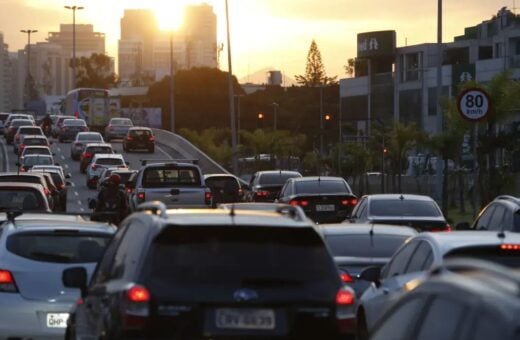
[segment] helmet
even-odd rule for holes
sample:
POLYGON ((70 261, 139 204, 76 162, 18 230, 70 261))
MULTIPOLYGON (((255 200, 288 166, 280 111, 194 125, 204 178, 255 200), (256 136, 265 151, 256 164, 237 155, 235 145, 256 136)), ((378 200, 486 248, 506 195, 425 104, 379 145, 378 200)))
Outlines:
POLYGON ((111 174, 109 178, 108 179, 107 184, 119 185, 121 180, 120 176, 117 174, 111 174))

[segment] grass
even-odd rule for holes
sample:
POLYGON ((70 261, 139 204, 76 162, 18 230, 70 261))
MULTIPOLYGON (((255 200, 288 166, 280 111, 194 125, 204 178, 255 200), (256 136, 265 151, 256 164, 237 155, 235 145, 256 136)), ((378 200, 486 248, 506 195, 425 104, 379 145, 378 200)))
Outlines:
MULTIPOLYGON (((450 223, 453 227, 459 223, 463 222, 467 222, 471 224, 474 221, 473 210, 469 205, 465 207, 465 212, 461 213, 459 208, 451 208, 448 210, 448 214, 447 218, 450 223)), ((478 214, 478 209, 477 212, 478 214)))

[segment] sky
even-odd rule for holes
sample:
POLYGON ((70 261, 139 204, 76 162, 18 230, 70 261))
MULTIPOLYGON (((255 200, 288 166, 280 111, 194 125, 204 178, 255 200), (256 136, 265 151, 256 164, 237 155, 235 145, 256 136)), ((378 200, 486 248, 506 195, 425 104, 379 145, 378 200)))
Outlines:
MULTIPOLYGON (((229 7, 233 73, 239 78, 266 68, 280 70, 289 77, 305 72, 307 54, 312 40, 316 40, 328 76, 346 77, 343 67, 349 58, 356 56, 356 38, 358 33, 383 30, 397 30, 397 47, 437 41, 437 0, 372 0, 358 1, 334 0, 228 0, 229 7)), ((94 31, 106 33, 106 51, 112 57, 117 57, 117 43, 120 33, 120 19, 123 15, 124 9, 149 8, 154 10, 162 27, 168 29, 173 21, 179 26, 184 5, 204 3, 212 5, 217 16, 217 42, 226 44, 225 9, 225 0, 196 1, 192 0, 0 0, 0 30, 4 35, 4 41, 12 52, 24 48, 28 35, 18 32, 23 29, 35 29, 39 31, 31 36, 31 42, 45 41, 48 33, 59 31, 59 23, 72 23, 72 12, 62 7, 66 5, 84 6, 83 10, 76 12, 76 24, 94 24, 94 31)), ((515 0, 443 0, 443 42, 451 42, 454 36, 463 35, 465 27, 473 26, 491 18, 504 6, 513 9, 516 13, 520 11, 520 0, 518 0, 519 10, 515 9, 515 0)), ((227 70, 227 53, 223 53, 221 69, 227 70)))

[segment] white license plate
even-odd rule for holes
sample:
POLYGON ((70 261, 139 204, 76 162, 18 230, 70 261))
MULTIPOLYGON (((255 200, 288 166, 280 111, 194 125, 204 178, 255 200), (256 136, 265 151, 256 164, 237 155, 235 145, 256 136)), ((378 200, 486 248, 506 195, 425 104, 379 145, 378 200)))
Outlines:
POLYGON ((46 324, 48 328, 66 328, 67 326, 67 321, 69 317, 69 313, 47 313, 46 318, 46 324))
POLYGON ((316 205, 316 211, 320 212, 324 212, 333 211, 335 210, 335 205, 333 204, 329 204, 327 205, 316 205))
POLYGON ((275 314, 273 310, 269 309, 233 309, 225 308, 225 309, 216 309, 216 327, 222 329, 250 329, 271 330, 275 328, 275 314))

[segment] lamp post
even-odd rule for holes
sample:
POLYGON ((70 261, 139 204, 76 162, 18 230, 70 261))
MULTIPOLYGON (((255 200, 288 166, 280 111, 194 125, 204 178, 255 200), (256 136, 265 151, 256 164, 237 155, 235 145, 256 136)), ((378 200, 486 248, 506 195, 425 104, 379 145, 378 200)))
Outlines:
MULTIPOLYGON (((437 101, 436 114, 437 112, 436 123, 436 128, 437 134, 441 134, 443 130, 443 115, 441 103, 442 89, 442 59, 443 55, 442 36, 442 0, 438 0, 437 29, 437 77, 437 85, 436 89, 437 101)), ((442 156, 439 152, 437 156, 436 169, 436 183, 435 188, 437 199, 443 207, 443 175, 444 177, 442 162, 442 156)))
POLYGON ((240 138, 241 120, 241 111, 240 98, 244 96, 245 95, 235 95, 233 96, 237 98, 237 144, 240 145, 240 138))
POLYGON ((275 102, 274 101, 271 105, 273 106, 273 120, 274 118, 273 127, 273 131, 277 131, 277 116, 279 104, 275 102))
POLYGON ((170 97, 170 128, 172 133, 175 133, 175 71, 173 47, 173 32, 172 30, 170 37, 170 92, 171 90, 170 97))
POLYGON ((34 33, 39 32, 36 30, 28 29, 26 30, 20 30, 21 33, 27 34, 28 38, 27 47, 27 68, 26 81, 25 88, 26 94, 25 92, 26 97, 26 101, 28 101, 32 98, 30 98, 30 93, 31 89, 30 88, 31 84, 30 84, 32 76, 31 77, 30 62, 30 38, 32 33, 34 33))
POLYGON ((233 173, 238 174, 237 148, 236 127, 235 123, 234 104, 234 96, 233 87, 232 70, 231 51, 230 40, 229 17, 228 5, 228 1, 225 0, 226 19, 227 41, 228 63, 228 81, 230 118, 232 155, 232 167, 233 173))
POLYGON ((76 43, 75 22, 75 16, 76 10, 81 10, 85 7, 79 6, 64 6, 64 8, 72 10, 73 16, 73 28, 72 26, 73 32, 73 55, 72 60, 73 76, 72 87, 76 89, 76 43))

